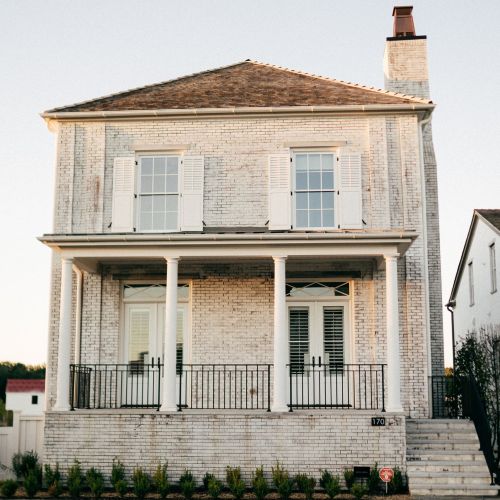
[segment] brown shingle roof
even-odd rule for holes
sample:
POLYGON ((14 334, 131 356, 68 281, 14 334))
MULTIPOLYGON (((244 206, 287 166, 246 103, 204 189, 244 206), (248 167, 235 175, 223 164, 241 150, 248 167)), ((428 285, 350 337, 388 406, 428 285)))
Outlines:
POLYGON ((477 212, 483 217, 491 224, 499 230, 500 230, 500 209, 476 209, 476 213, 477 212))
POLYGON ((389 104, 427 104, 431 102, 422 99, 296 71, 258 62, 248 60, 239 63, 186 76, 165 82, 126 91, 77 104, 53 109, 47 112, 112 111, 209 108, 258 107, 389 104))
POLYGON ((7 379, 6 392, 45 392, 45 379, 7 379))

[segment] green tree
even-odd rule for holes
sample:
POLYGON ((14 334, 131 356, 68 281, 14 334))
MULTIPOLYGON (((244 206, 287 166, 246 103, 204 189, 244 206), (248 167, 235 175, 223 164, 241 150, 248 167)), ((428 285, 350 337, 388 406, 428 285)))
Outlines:
POLYGON ((457 384, 460 392, 461 385, 468 375, 472 374, 477 384, 481 397, 484 402, 492 439, 492 447, 494 451, 496 468, 498 470, 500 462, 499 446, 500 442, 500 325, 490 325, 480 328, 478 332, 468 333, 457 352, 455 369, 457 384))

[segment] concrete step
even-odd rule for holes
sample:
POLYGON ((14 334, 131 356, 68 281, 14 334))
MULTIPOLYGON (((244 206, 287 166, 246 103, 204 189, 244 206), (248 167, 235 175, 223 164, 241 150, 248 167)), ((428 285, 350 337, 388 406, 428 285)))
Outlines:
POLYGON ((489 471, 485 462, 475 461, 453 460, 436 460, 434 461, 407 461, 407 466, 408 476, 412 471, 433 472, 459 472, 464 474, 468 472, 480 472, 489 471))
POLYGON ((497 496, 500 489, 500 486, 480 485, 476 485, 476 484, 468 486, 464 485, 459 485, 455 487, 448 485, 434 485, 430 486, 424 482, 420 483, 414 483, 413 481, 410 485, 410 492, 412 496, 420 495, 449 496, 456 498, 459 496, 474 496, 493 497, 497 496))
POLYGON ((466 431, 453 432, 449 431, 430 432, 427 430, 417 431, 415 432, 407 430, 407 435, 409 439, 436 440, 477 440, 477 435, 475 431, 466 432, 466 431))
POLYGON ((446 485, 467 485, 478 484, 489 485, 491 481, 490 475, 486 472, 449 472, 445 471, 441 472, 431 472, 414 471, 408 472, 408 476, 411 481, 411 484, 418 484, 424 482, 430 485, 437 485, 441 484, 446 485))
POLYGON ((416 440, 412 439, 407 441, 407 449, 412 451, 421 450, 450 450, 475 451, 479 450, 480 445, 477 440, 455 440, 457 441, 449 440, 416 440))
POLYGON ((470 420, 462 419, 464 420, 450 419, 408 419, 406 422, 406 427, 411 430, 416 429, 467 429, 471 428, 474 429, 474 424, 470 420))
POLYGON ((482 451, 478 450, 474 451, 454 450, 415 450, 407 449, 407 461, 422 461, 445 460, 475 461, 477 461, 484 463, 485 461, 482 451))

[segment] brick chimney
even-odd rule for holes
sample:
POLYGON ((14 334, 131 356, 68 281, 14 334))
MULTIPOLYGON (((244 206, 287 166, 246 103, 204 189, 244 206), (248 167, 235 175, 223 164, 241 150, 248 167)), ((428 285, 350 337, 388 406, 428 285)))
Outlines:
POLYGON ((392 14, 394 18, 393 36, 386 39, 384 59, 384 67, 385 89, 409 95, 426 98, 430 98, 429 91, 427 55, 427 36, 417 36, 412 15, 413 6, 395 6, 392 14))

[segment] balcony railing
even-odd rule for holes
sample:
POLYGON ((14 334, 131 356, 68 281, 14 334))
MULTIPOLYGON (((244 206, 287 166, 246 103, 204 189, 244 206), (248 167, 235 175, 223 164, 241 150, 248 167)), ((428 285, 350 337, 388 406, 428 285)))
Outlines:
MULTIPOLYGON (((270 410, 272 393, 272 364, 178 364, 176 377, 178 410, 270 410)), ((320 409, 385 410, 385 365, 379 364, 312 364, 289 365, 289 411, 300 409, 320 409)), ((159 409, 162 401, 163 367, 159 360, 152 359, 150 364, 137 363, 123 364, 82 364, 70 366, 70 403, 72 409, 99 409, 144 408, 159 409)))
POLYGON ((71 409, 106 409, 129 408, 159 408, 161 403, 161 381, 163 369, 163 365, 153 359, 150 364, 137 363, 123 364, 83 364, 70 366, 70 401, 71 409))
POLYGON ((385 411, 385 364, 326 364, 316 363, 314 361, 310 364, 292 364, 288 365, 290 377, 289 396, 289 405, 290 411, 297 409, 335 409, 376 410, 385 411))
POLYGON ((270 411, 271 397, 271 364, 182 364, 181 373, 179 380, 179 409, 206 409, 229 410, 241 409, 248 410, 265 410, 270 411))

